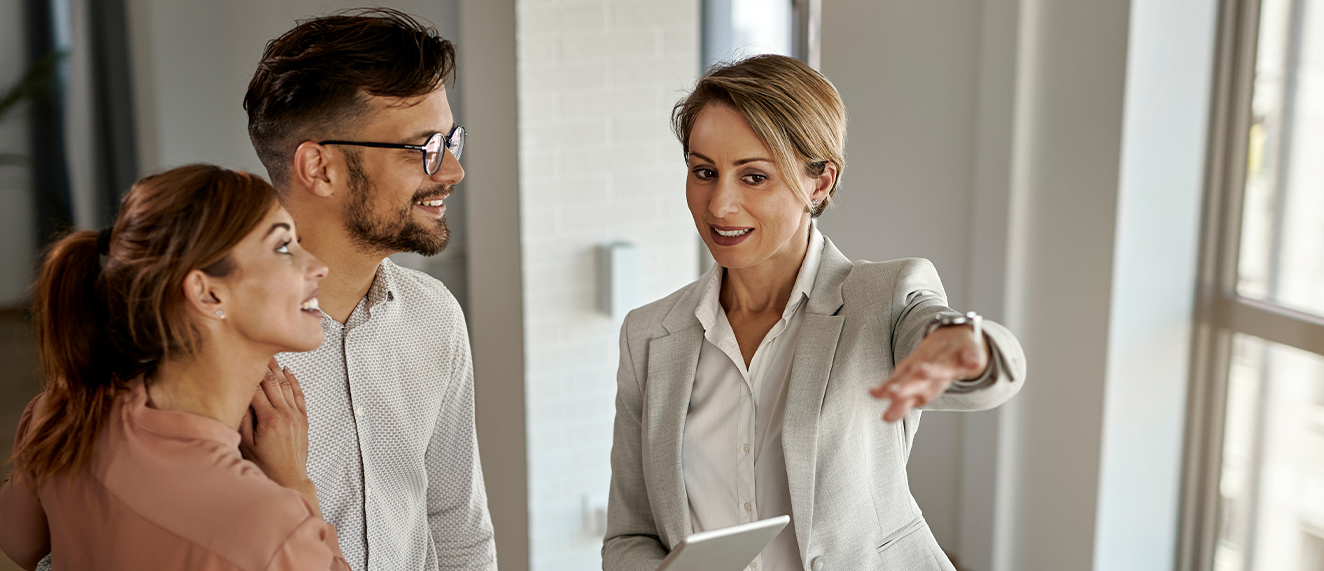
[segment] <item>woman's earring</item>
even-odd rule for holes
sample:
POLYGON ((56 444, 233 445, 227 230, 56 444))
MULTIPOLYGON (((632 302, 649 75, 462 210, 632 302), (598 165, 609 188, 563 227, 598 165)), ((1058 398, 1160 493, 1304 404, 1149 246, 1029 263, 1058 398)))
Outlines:
POLYGON ((219 309, 218 308, 215 312, 215 313, 218 318, 223 319, 225 318, 225 314, 223 310, 219 309))
POLYGON ((820 201, 817 199, 812 199, 811 201, 811 205, 816 208, 819 204, 820 201))

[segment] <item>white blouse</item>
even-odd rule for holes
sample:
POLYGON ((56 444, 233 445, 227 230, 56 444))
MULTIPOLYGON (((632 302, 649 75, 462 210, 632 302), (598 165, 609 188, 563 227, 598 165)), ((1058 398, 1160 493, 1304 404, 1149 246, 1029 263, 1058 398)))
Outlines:
MULTIPOLYGON (((772 327, 758 347, 747 369, 731 326, 719 301, 724 268, 716 266, 705 275, 708 282, 695 313, 705 331, 705 342, 701 348, 683 437, 682 466, 694 532, 710 530, 793 513, 782 441, 782 428, 791 366, 803 317, 823 253, 824 239, 814 223, 811 227, 808 249, 781 319, 772 327)), ((769 571, 803 570, 793 519, 748 568, 769 571)))

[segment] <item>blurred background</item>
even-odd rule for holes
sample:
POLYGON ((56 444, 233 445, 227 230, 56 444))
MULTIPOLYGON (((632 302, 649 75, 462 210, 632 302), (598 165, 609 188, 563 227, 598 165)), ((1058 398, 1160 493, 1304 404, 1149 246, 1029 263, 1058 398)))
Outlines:
MULTIPOLYGON (((441 278, 465 307, 474 349, 480 446, 503 570, 597 570, 607 496, 620 307, 640 306, 696 279, 706 260, 683 200, 684 162, 667 122, 671 107, 710 62, 767 51, 799 57, 823 72, 841 91, 850 119, 849 159, 836 204, 819 225, 851 259, 926 257, 936 263, 953 307, 1004 322, 1021 338, 1029 360, 1029 384, 1015 400, 995 412, 925 414, 909 466, 911 488, 938 540, 962 569, 977 571, 1053 570, 1318 571, 1324 569, 1324 136, 1324 4, 1304 0, 404 0, 382 3, 428 19, 459 47, 459 73, 450 95, 457 119, 470 130, 465 180, 450 201, 451 247, 437 257, 399 256, 399 262, 441 278), (614 275, 600 260, 608 244, 636 269, 614 275)), ((41 247, 67 228, 100 228, 112 221, 118 197, 137 177, 181 164, 204 161, 265 174, 247 139, 242 97, 265 43, 304 18, 362 4, 313 0, 0 0, 0 363, 0 451, 7 458, 19 412, 40 387, 26 304, 41 247)))

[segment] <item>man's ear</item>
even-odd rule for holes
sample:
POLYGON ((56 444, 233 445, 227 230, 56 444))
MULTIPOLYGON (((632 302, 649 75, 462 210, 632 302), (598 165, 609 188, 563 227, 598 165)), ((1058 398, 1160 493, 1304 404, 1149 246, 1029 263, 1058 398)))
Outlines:
POLYGON ((185 301, 191 312, 195 312, 204 319, 224 319, 227 307, 224 300, 228 299, 228 293, 224 284, 200 270, 194 269, 185 277, 183 286, 185 301))
POLYGON ((332 181, 333 177, 331 170, 331 149, 312 141, 305 141, 296 148, 293 159, 293 170, 291 174, 291 182, 295 187, 304 189, 317 196, 325 198, 332 196, 334 192, 332 181))

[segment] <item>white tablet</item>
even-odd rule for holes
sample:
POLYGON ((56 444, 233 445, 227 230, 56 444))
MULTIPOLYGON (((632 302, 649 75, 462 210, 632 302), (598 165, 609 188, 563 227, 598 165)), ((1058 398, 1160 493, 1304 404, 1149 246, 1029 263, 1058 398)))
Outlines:
POLYGON ((773 518, 694 534, 681 541, 662 563, 657 571, 743 571, 791 520, 789 516, 783 515, 773 518))

